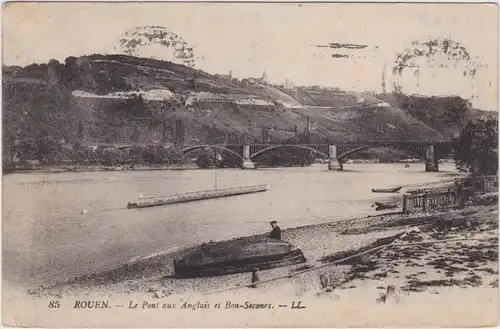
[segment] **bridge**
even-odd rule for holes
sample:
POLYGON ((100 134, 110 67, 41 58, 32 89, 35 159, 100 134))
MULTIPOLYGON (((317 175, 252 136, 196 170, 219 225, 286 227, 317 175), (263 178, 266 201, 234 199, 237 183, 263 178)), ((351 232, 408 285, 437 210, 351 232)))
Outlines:
POLYGON ((237 145, 235 144, 205 145, 187 146, 182 149, 182 153, 185 155, 197 150, 205 148, 217 149, 231 153, 241 158, 243 169, 250 169, 255 168, 254 160, 259 156, 272 151, 283 148, 295 148, 308 150, 323 158, 328 160, 329 170, 343 170, 343 164, 349 156, 363 150, 383 147, 408 151, 425 160, 425 171, 439 171, 438 163, 440 159, 451 154, 452 150, 452 145, 451 141, 432 142, 401 142, 373 141, 371 142, 349 142, 333 144, 256 144, 237 145))

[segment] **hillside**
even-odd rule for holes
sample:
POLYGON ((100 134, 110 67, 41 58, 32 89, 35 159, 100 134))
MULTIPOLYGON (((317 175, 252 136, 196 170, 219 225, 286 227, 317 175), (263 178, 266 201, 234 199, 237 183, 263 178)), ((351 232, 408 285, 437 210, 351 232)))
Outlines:
MULTIPOLYGON (((16 144, 23 140, 59 141, 68 144, 79 141, 87 144, 112 143, 162 144, 175 142, 176 122, 181 119, 185 127, 184 144, 233 142, 240 143, 244 141, 259 142, 263 128, 268 128, 271 141, 290 139, 304 131, 308 115, 312 123, 311 142, 366 140, 443 140, 459 129, 459 125, 476 113, 468 109, 460 113, 459 124, 444 126, 436 123, 443 115, 419 110, 408 105, 408 101, 350 93, 335 90, 298 88, 293 90, 286 90, 278 86, 272 86, 259 79, 238 80, 228 76, 212 75, 202 71, 169 62, 122 55, 93 55, 77 58, 69 56, 63 64, 53 60, 46 64, 35 64, 25 67, 4 67, 3 81, 4 145, 5 152, 12 152, 16 144)), ((449 111, 448 106, 439 110, 449 111)))
POLYGON ((470 120, 481 116, 488 116, 492 117, 497 115, 497 112, 485 111, 472 108, 471 104, 464 99, 455 96, 443 97, 427 97, 399 94, 381 94, 376 97, 383 100, 393 106, 399 107, 409 115, 419 120, 428 126, 440 132, 445 138, 450 139, 470 120))

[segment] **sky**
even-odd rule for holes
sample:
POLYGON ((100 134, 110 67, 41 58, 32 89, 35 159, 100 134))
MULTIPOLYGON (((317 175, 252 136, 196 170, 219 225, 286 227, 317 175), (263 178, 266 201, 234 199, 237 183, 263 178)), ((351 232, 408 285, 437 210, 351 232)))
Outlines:
MULTIPOLYGON (((382 91, 382 75, 385 70, 386 87, 389 92, 396 80, 405 92, 427 95, 458 95, 471 100, 476 108, 498 111, 498 7, 492 4, 376 4, 318 3, 314 4, 284 3, 265 4, 261 3, 53 3, 12 3, 3 8, 3 65, 24 65, 56 59, 62 62, 66 57, 97 53, 119 53, 123 51, 119 42, 125 32, 141 26, 160 26, 180 36, 189 45, 193 47, 196 55, 196 67, 210 73, 227 74, 230 70, 235 78, 258 77, 265 71, 270 83, 282 83, 287 79, 298 85, 324 85, 352 91, 382 91), (393 76, 392 68, 397 56, 416 41, 423 42, 439 38, 450 39, 466 48, 475 64, 480 64, 475 76, 462 76, 463 68, 471 63, 436 57, 431 59, 433 66, 426 60, 415 61, 420 68, 418 76, 413 69, 405 70, 401 76, 393 76), (363 49, 316 47, 330 43, 366 45, 363 49)), ((138 50, 140 56, 175 60, 172 49, 153 43, 138 50)))

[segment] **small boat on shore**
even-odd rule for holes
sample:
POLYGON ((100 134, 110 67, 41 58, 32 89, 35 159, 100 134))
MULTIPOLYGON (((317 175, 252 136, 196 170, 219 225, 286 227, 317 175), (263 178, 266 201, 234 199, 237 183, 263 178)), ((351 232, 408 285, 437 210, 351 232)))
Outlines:
POLYGON ((376 209, 375 209, 376 211, 388 209, 393 209, 398 207, 398 205, 394 203, 387 203, 379 202, 375 202, 376 209))
POLYGON ((273 239, 266 239, 261 241, 237 243, 233 241, 212 245, 202 245, 192 253, 183 258, 174 260, 174 267, 175 273, 178 277, 185 278, 215 276, 225 275, 234 273, 249 272, 256 270, 262 270, 292 265, 307 262, 301 250, 287 242, 273 239))
POLYGON ((375 193, 396 193, 402 189, 401 185, 400 187, 393 188, 381 189, 372 189, 372 192, 375 193))

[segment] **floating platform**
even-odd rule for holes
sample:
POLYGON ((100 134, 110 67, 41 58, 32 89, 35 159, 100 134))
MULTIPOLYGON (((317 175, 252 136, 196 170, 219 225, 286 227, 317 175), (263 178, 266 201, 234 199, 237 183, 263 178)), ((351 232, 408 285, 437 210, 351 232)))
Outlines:
POLYGON ((219 189, 200 191, 193 192, 177 193, 161 196, 154 196, 140 197, 135 201, 130 201, 127 205, 128 209, 142 208, 158 206, 195 201, 217 198, 227 197, 237 195, 254 193, 267 191, 268 187, 265 183, 262 185, 247 186, 223 189, 219 189))

